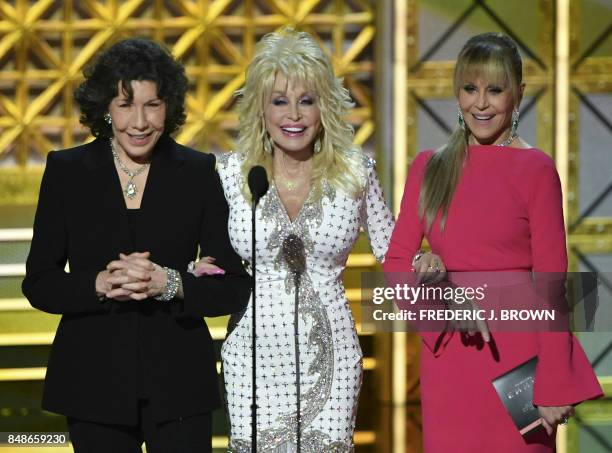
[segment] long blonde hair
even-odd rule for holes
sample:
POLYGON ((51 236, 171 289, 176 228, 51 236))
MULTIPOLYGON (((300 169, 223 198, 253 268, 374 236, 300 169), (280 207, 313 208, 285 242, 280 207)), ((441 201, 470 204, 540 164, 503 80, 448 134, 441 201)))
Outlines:
MULTIPOLYGON (((460 52, 456 64, 454 74, 454 95, 459 98, 459 91, 464 82, 475 76, 479 76, 484 79, 510 88, 516 109, 520 101, 520 87, 522 83, 522 62, 517 45, 511 38, 500 33, 484 33, 470 38, 460 52)), ((433 222, 438 214, 442 213, 440 228, 443 230, 450 205, 461 175, 462 168, 467 154, 469 131, 457 126, 450 136, 447 143, 436 151, 427 163, 419 199, 419 215, 425 219, 427 230, 431 229, 433 222)))
MULTIPOLYGON (((264 109, 269 101, 277 74, 282 73, 288 79, 316 92, 318 106, 321 112, 321 151, 313 155, 313 173, 311 182, 315 196, 322 196, 321 182, 325 178, 334 187, 356 197, 362 192, 365 183, 364 176, 365 166, 361 157, 362 151, 353 143, 354 129, 343 118, 353 106, 348 91, 342 84, 342 80, 336 77, 329 59, 310 34, 285 28, 277 32, 267 34, 257 44, 254 57, 248 68, 244 87, 238 91, 239 130, 237 151, 243 155, 241 170, 244 182, 249 171, 254 165, 262 165, 267 171, 270 180, 273 174, 272 155, 265 152, 264 144, 267 134, 264 118, 264 109)), ((250 192, 245 182, 242 190, 245 198, 250 199, 250 192)))

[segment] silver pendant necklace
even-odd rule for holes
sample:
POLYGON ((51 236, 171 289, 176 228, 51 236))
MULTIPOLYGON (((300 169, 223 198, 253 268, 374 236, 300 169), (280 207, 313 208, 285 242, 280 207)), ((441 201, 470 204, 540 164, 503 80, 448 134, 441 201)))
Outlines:
POLYGON ((119 167, 122 171, 128 175, 128 180, 123 191, 126 197, 131 200, 136 197, 138 192, 138 188, 135 183, 133 179, 144 171, 149 165, 149 163, 144 164, 134 172, 129 169, 121 160, 117 152, 116 152, 113 140, 111 138, 110 143, 112 153, 119 167))
POLYGON ((507 139, 500 143, 495 146, 503 147, 507 146, 513 142, 518 136, 518 134, 514 133, 507 138, 507 139))

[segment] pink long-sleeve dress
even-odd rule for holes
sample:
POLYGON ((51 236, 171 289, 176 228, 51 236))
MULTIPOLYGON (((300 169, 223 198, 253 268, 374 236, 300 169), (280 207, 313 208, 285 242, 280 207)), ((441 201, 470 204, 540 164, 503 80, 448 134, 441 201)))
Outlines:
MULTIPOLYGON (((411 261, 425 235, 434 253, 442 257, 448 271, 481 271, 566 272, 567 259, 560 184, 553 160, 540 150, 478 145, 468 147, 466 162, 449 210, 444 231, 440 231, 440 215, 428 232, 418 213, 418 198, 426 164, 433 151, 419 153, 410 168, 398 218, 384 263, 384 272, 405 272, 411 270, 411 261)), ((552 452, 556 440, 542 429, 525 438, 521 436, 497 395, 491 383, 494 378, 537 355, 538 359, 534 388, 534 404, 546 406, 572 405, 602 395, 602 390, 583 350, 576 338, 570 332, 539 333, 493 332, 494 350, 489 344, 480 348, 463 342, 460 334, 447 333, 444 342, 438 342, 441 332, 421 333, 425 347, 421 354, 421 382, 424 446, 425 453, 502 452, 552 452)))

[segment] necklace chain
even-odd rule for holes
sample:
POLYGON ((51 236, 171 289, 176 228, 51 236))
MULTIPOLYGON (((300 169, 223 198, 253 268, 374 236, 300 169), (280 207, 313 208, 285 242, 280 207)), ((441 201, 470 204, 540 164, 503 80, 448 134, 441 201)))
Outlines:
POLYGON ((287 177, 288 173, 286 167, 285 168, 284 155, 281 159, 281 164, 280 166, 282 170, 281 173, 283 178, 283 182, 287 190, 291 192, 295 191, 300 185, 301 187, 301 182, 296 182, 295 180, 291 180, 287 177))
POLYGON ((500 143, 495 146, 504 147, 505 147, 511 144, 518 136, 518 134, 516 133, 512 133, 507 139, 500 143))
POLYGON ((128 180, 123 191, 126 197, 131 200, 135 197, 139 190, 135 182, 134 183, 134 178, 143 172, 149 165, 149 163, 145 163, 135 171, 131 171, 122 161, 119 156, 115 148, 112 138, 110 141, 111 151, 119 167, 122 171, 128 175, 128 180))

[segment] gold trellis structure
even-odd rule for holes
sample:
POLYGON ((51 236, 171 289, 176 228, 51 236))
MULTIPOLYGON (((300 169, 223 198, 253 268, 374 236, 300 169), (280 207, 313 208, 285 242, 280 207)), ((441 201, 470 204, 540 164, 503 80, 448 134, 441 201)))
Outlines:
POLYGON ((174 1, 148 0, 110 1, 74 0, 59 1, 47 0, 35 1, 17 0, 13 2, 0 1, 0 165, 1 189, 0 202, 36 202, 36 181, 41 174, 40 161, 50 150, 69 147, 88 139, 87 131, 78 123, 78 112, 73 103, 73 91, 82 79, 82 70, 103 47, 128 36, 146 36, 167 44, 174 55, 184 63, 191 86, 187 99, 188 115, 186 123, 176 137, 179 142, 204 150, 228 150, 232 148, 236 122, 233 93, 244 83, 244 71, 253 54, 254 45, 263 34, 286 25, 312 32, 329 52, 338 75, 342 76, 356 104, 349 118, 356 128, 355 142, 362 144, 372 136, 374 129, 372 117, 371 88, 374 69, 372 47, 375 32, 373 8, 369 1, 359 0, 350 2, 313 0, 303 1, 254 0, 174 1))

